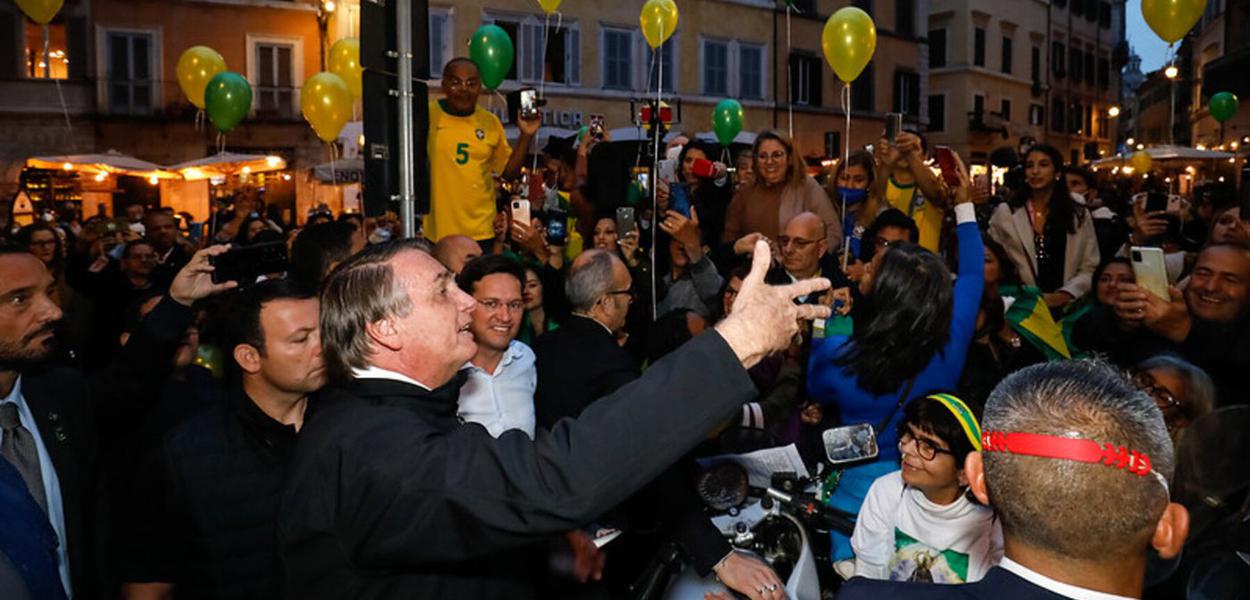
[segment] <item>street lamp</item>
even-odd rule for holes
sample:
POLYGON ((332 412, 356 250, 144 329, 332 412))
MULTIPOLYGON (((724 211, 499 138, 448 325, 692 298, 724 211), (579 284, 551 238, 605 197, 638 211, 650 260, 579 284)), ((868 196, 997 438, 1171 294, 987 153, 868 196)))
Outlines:
POLYGON ((1126 141, 1126 145, 1130 147, 1134 146, 1135 142, 1135 138, 1129 137, 1126 141))
POLYGON ((1110 118, 1115 118, 1119 116, 1121 112, 1120 106, 1113 105, 1108 108, 1107 113, 1110 118))
POLYGON ((1169 132, 1168 138, 1169 144, 1174 143, 1175 115, 1176 93, 1176 79, 1179 74, 1179 70, 1175 64, 1171 64, 1165 69, 1164 74, 1170 82, 1170 95, 1169 132))

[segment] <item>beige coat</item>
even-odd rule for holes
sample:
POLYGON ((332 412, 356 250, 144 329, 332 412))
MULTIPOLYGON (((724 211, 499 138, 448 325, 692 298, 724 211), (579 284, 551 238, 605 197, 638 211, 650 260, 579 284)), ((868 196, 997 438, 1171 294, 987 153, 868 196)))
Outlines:
POLYGON ((841 223, 825 190, 812 177, 806 177, 801 185, 787 185, 780 194, 770 194, 759 186, 749 186, 737 192, 727 208, 726 221, 722 236, 722 243, 732 243, 742 236, 752 233, 757 233, 774 240, 781 234, 787 222, 795 216, 803 212, 812 212, 824 221, 829 251, 840 247, 843 235, 841 223))
MULTIPOLYGON (((1002 245, 1017 268, 1025 285, 1036 286, 1036 270, 1034 233, 1026 208, 1013 209, 1006 203, 1002 203, 994 211, 989 222, 989 234, 997 242, 1002 245)), ((1079 299, 1090 290, 1092 275, 1100 262, 1100 255, 1092 218, 1084 208, 1076 207, 1076 217, 1078 221, 1076 232, 1067 234, 1064 267, 1064 285, 1056 291, 1064 291, 1079 299)))

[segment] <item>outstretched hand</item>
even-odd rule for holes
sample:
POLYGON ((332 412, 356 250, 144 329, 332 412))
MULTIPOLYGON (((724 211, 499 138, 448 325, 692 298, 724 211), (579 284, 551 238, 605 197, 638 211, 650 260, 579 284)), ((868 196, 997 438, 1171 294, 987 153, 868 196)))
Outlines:
POLYGON ((795 305, 793 299, 830 289, 830 280, 823 278, 808 279, 782 286, 770 286, 763 281, 771 263, 771 254, 767 243, 758 240, 755 245, 751 270, 745 279, 733 305, 732 314, 715 327, 718 333, 725 339, 745 367, 749 368, 771 353, 785 350, 800 331, 799 321, 830 317, 831 307, 819 305, 795 305))
POLYGON ((227 290, 235 288, 239 285, 237 281, 229 281, 221 283, 213 283, 211 275, 214 270, 209 258, 220 255, 230 250, 230 245, 221 244, 207 247, 195 253, 189 262, 177 274, 170 285, 169 296, 179 303, 189 307, 196 301, 227 290))

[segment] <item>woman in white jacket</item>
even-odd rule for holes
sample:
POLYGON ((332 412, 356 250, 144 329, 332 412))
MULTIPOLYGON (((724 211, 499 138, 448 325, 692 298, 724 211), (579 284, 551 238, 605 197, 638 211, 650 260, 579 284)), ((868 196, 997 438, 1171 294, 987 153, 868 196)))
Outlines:
POLYGON ((989 235, 1004 247, 1017 268, 1025 285, 1039 288, 1047 305, 1052 308, 1060 308, 1086 294, 1090 288, 1092 273, 1101 261, 1092 217, 1086 209, 1075 202, 1068 190, 1063 174, 1063 159, 1058 150, 1048 145, 1036 145, 1027 152, 1024 159, 1026 187, 996 208, 990 220, 989 235))

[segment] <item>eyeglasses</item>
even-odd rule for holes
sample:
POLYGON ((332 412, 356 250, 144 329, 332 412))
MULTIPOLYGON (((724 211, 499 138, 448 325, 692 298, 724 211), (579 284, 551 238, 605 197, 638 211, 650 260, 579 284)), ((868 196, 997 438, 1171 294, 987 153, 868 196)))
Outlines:
POLYGON ((757 154, 757 159, 761 162, 779 162, 785 160, 789 153, 782 151, 778 151, 771 153, 765 153, 757 154))
POLYGON ((505 303, 497 299, 487 299, 478 301, 485 309, 491 312, 496 312, 502 307, 506 307, 508 311, 513 313, 520 312, 524 309, 524 305, 523 301, 518 300, 505 303))
POLYGON ((776 239, 778 244, 782 249, 793 243, 800 250, 805 249, 809 246, 816 243, 819 240, 810 240, 802 238, 785 236, 780 236, 776 239))
POLYGON ((1165 388, 1159 385, 1149 373, 1145 372, 1138 372, 1133 377, 1133 382, 1136 387, 1150 395, 1155 400, 1161 411, 1171 408, 1176 409, 1181 407, 1181 402, 1176 399, 1172 393, 1165 388))
POLYGON ((636 292, 632 288, 624 290, 610 291, 605 294, 609 296, 620 295, 626 295, 630 303, 636 299, 636 292))
POLYGON ((916 452, 921 458, 927 461, 934 460, 939 453, 944 454, 955 455, 950 450, 939 448, 932 441, 916 437, 909 431, 904 431, 900 436, 898 447, 901 453, 910 443, 915 442, 916 452))

